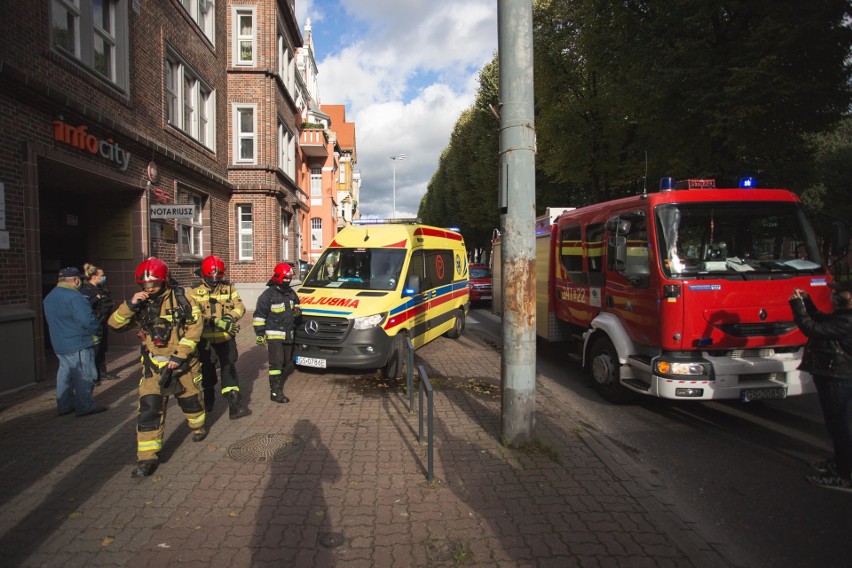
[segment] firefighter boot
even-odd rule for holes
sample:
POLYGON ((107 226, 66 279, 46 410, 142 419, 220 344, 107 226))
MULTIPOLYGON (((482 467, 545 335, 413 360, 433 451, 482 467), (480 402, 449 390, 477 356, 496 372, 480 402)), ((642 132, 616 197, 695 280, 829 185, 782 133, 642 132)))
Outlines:
POLYGON ((143 460, 137 462, 137 466, 135 468, 131 473, 131 478, 140 478, 150 476, 156 469, 158 465, 158 460, 143 460))
POLYGON ((199 442, 204 440, 207 436, 208 432, 205 426, 201 426, 203 427, 197 428, 192 430, 192 436, 191 438, 193 442, 199 442))
POLYGON ((250 413, 241 403, 241 396, 239 391, 230 391, 227 393, 229 412, 229 419, 237 419, 249 415, 250 413))
POLYGON ((208 413, 212 412, 215 400, 215 386, 203 389, 205 411, 208 413))
POLYGON ((270 377, 269 381, 270 385, 270 399, 275 402, 280 403, 288 403, 289 399, 283 393, 283 388, 284 380, 281 378, 276 378, 270 377))

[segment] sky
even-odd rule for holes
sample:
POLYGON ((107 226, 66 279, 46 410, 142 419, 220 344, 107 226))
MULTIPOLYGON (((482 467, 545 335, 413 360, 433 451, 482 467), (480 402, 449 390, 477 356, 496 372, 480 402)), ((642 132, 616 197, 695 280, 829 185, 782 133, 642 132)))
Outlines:
POLYGON ((390 218, 394 216, 394 201, 397 218, 416 216, 420 203, 461 112, 472 105, 477 89, 479 72, 493 57, 497 49, 497 0, 296 0, 296 14, 302 33, 309 17, 312 28, 321 104, 345 104, 347 121, 355 123, 358 164, 362 182, 359 206, 363 217, 390 218), (404 154, 406 159, 393 160, 389 157, 404 154))

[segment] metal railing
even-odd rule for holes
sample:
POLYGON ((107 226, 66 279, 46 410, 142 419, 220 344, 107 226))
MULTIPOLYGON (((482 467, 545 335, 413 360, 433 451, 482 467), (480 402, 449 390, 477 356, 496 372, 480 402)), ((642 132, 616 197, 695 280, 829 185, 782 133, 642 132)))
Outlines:
MULTIPOLYGON (((423 444, 423 431, 424 407, 423 400, 425 391, 427 402, 426 412, 427 432, 427 473, 426 478, 429 482, 434 480, 434 444, 433 421, 433 389, 423 365, 418 365, 420 380, 418 390, 419 394, 418 415, 418 443, 423 444)), ((409 396, 409 414, 414 412, 414 390, 413 386, 414 366, 414 348, 410 338, 407 341, 407 388, 409 396)))

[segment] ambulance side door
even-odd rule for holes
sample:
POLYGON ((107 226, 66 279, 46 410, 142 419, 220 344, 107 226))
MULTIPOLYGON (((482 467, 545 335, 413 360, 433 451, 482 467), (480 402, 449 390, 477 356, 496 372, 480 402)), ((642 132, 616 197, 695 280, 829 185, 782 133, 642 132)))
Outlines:
POLYGON ((428 303, 429 285, 426 274, 425 265, 425 257, 422 250, 416 250, 412 253, 405 282, 408 287, 415 278, 419 285, 419 292, 410 298, 414 303, 412 309, 411 326, 409 330, 410 338, 415 348, 425 344, 426 333, 428 329, 428 303))

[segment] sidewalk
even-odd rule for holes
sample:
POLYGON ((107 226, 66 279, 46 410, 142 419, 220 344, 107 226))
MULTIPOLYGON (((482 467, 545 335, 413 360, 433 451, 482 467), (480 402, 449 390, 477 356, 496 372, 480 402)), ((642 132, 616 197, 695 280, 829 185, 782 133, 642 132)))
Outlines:
POLYGON ((408 413, 408 396, 401 387, 383 382, 378 374, 297 370, 284 389, 292 402, 282 405, 269 401, 265 348, 255 347, 248 313, 239 336, 241 390, 253 414, 235 421, 228 420, 226 402, 219 398, 208 422, 211 433, 202 443, 193 443, 175 400, 170 400, 161 466, 152 477, 140 480, 129 477, 135 458, 136 386, 139 378, 138 349, 111 349, 107 368, 121 376, 95 389, 96 402, 111 407, 107 412, 89 417, 57 416, 52 380, 0 398, 0 566, 269 567, 584 566, 733 566, 719 545, 708 543, 691 519, 683 519, 664 491, 650 484, 620 449, 576 423, 560 387, 539 375, 536 405, 536 446, 526 452, 501 446, 500 354, 469 334, 456 341, 442 337, 416 352, 415 365, 423 364, 434 387, 434 481, 426 482, 427 445, 417 443, 418 415, 408 413))

